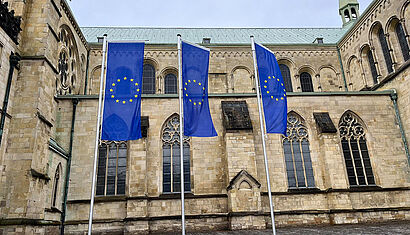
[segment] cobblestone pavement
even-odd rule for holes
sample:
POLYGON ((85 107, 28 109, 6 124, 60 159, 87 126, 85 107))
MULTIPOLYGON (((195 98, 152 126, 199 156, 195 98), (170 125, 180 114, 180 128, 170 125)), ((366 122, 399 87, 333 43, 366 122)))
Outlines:
MULTIPOLYGON (((408 222, 395 222, 387 223, 371 224, 349 225, 343 225, 306 227, 300 226, 301 227, 278 228, 277 231, 277 235, 312 235, 322 234, 329 235, 373 235, 397 235, 410 234, 410 221, 408 222)), ((219 231, 200 233, 186 233, 192 235, 257 235, 268 235, 272 234, 272 230, 251 230, 246 231, 219 231)))

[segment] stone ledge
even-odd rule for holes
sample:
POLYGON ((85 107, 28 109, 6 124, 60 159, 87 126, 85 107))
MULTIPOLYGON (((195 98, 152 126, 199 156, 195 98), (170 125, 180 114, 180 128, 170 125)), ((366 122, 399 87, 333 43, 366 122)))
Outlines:
POLYGON ((17 225, 23 225, 42 226, 53 226, 60 225, 60 221, 51 221, 47 220, 33 219, 12 218, 8 219, 0 219, 0 226, 17 225))

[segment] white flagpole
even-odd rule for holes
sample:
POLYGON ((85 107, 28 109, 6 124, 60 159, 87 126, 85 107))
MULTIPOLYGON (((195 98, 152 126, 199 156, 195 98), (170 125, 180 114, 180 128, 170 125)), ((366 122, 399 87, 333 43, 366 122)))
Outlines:
POLYGON ((183 135, 183 105, 182 96, 183 92, 182 79, 182 64, 181 43, 181 35, 179 34, 177 35, 178 39, 178 64, 179 90, 179 98, 180 120, 180 165, 181 193, 181 205, 182 227, 182 235, 185 235, 185 221, 184 202, 184 175, 183 154, 183 146, 184 142, 183 135))
POLYGON ((98 150, 99 142, 100 126, 101 114, 102 104, 103 88, 103 84, 105 68, 106 46, 107 42, 107 36, 105 33, 103 43, 103 49, 102 54, 103 54, 101 70, 100 85, 99 99, 98 114, 96 128, 95 148, 94 157, 94 161, 93 170, 92 181, 91 196, 90 205, 89 218, 88 231, 88 235, 92 235, 92 226, 93 214, 94 200, 95 194, 96 174, 97 168, 98 150))
POLYGON ((266 176, 267 180, 268 193, 269 197, 272 226, 273 235, 276 235, 276 232, 274 218, 274 209, 271 192, 270 181, 268 165, 267 155, 266 151, 265 134, 264 122, 263 121, 261 103, 260 93, 259 78, 258 74, 256 56, 254 38, 255 37, 251 36, 251 40, 253 57, 255 76, 255 86, 257 93, 257 100, 259 113, 260 123, 262 141, 264 158, 266 176))

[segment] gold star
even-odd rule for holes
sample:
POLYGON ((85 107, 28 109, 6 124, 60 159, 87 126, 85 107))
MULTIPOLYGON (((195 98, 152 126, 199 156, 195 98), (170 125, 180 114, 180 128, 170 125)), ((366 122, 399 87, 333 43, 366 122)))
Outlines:
POLYGON ((276 101, 278 101, 278 98, 276 98, 276 101))
POLYGON ((196 105, 196 102, 194 102, 194 105, 196 105))
POLYGON ((197 103, 200 105, 201 105, 201 102, 197 103))
POLYGON ((277 81, 280 81, 278 78, 277 81))
POLYGON ((271 76, 274 78, 275 78, 275 76, 271 76))
POLYGON ((189 84, 191 81, 192 80, 188 80, 189 84))
POLYGON ((187 83, 184 84, 187 85, 187 83))
POLYGON ((112 86, 115 86, 117 84, 113 83, 112 82, 112 86))
POLYGON ((263 81, 266 83, 267 83, 267 80, 263 81))
POLYGON ((114 95, 111 95, 111 98, 114 98, 114 95))
POLYGON ((132 102, 134 100, 131 99, 128 101, 132 102))
POLYGON ((285 91, 286 93, 286 89, 282 89, 285 91))
POLYGON ((137 95, 133 96, 136 98, 139 96, 137 95))
POLYGON ((267 95, 268 94, 271 92, 267 91, 267 95))
POLYGON ((138 86, 138 83, 135 83, 136 86, 138 86))
POLYGON ((198 85, 201 85, 201 83, 198 83, 198 85))
POLYGON ((284 94, 284 97, 286 97, 286 94, 284 94))
POLYGON ((281 86, 283 86, 283 83, 281 83, 281 86))
POLYGON ((203 90, 205 90, 205 87, 203 87, 203 90))
POLYGON ((119 82, 122 80, 118 79, 116 80, 119 82))
POLYGON ((267 86, 264 86, 264 88, 267 88, 267 86))
POLYGON ((271 96, 271 100, 272 99, 275 97, 271 96))
POLYGON ((127 80, 127 77, 124 77, 124 80, 127 80))
POLYGON ((121 102, 124 104, 127 102, 125 101, 121 102))
POLYGON ((113 92, 113 89, 110 89, 110 92, 113 92))
POLYGON ((196 83, 196 80, 193 80, 194 83, 196 83))
POLYGON ((188 96, 188 94, 185 95, 188 96))
POLYGON ((270 75, 269 77, 268 75, 268 79, 271 79, 270 75))
POLYGON ((283 96, 282 98, 281 96, 281 100, 284 100, 283 96))
POLYGON ((183 89, 186 90, 186 88, 183 89))
POLYGON ((119 100, 116 100, 116 103, 119 103, 119 100))
POLYGON ((134 79, 130 79, 131 82, 135 80, 134 79))
POLYGON ((137 92, 141 91, 139 90, 141 89, 137 89, 137 92))
POLYGON ((190 100, 189 98, 189 102, 192 102, 191 98, 190 100))

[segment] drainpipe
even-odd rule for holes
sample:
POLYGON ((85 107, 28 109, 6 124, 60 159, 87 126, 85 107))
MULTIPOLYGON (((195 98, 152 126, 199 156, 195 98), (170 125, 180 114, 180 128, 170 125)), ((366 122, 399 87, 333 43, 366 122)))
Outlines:
POLYGON ((398 122, 401 134, 402 140, 404 145, 406 156, 407 157, 409 166, 410 166, 410 155, 407 141, 406 137, 402 123, 397 103, 397 97, 398 99, 397 91, 394 89, 392 89, 392 93, 390 95, 392 101, 394 106, 396 118, 398 122))
POLYGON ((89 68, 89 62, 90 54, 90 50, 87 50, 87 56, 86 69, 85 80, 84 95, 87 95, 88 78, 89 68))
POLYGON ((345 91, 348 91, 348 88, 345 75, 344 69, 341 57, 340 49, 341 48, 337 47, 338 56, 341 68, 343 80, 344 80, 345 91))
POLYGON ((10 64, 8 78, 3 104, 1 113, 0 128, 0 144, 1 144, 3 133, 5 123, 5 119, 7 114, 7 110, 12 81, 14 70, 18 65, 18 64, 21 59, 20 55, 17 53, 13 54, 15 53, 12 52, 9 58, 9 62, 10 64))
POLYGON ((72 153, 73 141, 74 133, 74 129, 76 113, 77 104, 79 103, 79 99, 74 99, 72 100, 73 106, 72 119, 71 128, 68 157, 66 169, 65 179, 64 192, 63 197, 64 195, 63 202, 61 218, 61 230, 60 228, 61 235, 64 235, 64 226, 66 214, 68 191, 70 175, 71 165, 72 153))

